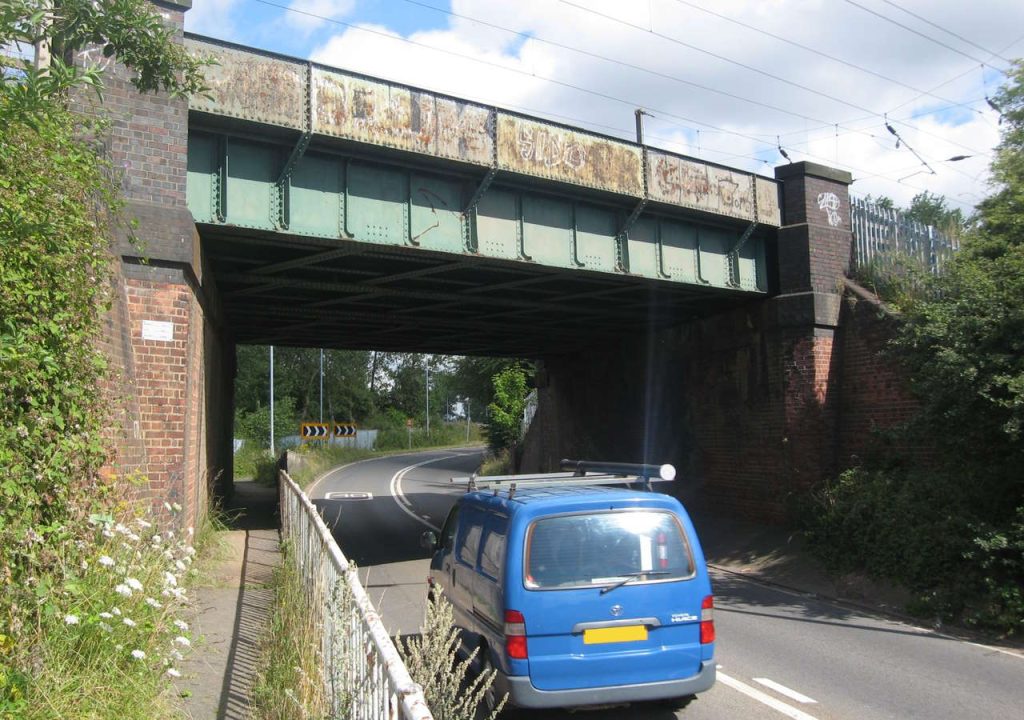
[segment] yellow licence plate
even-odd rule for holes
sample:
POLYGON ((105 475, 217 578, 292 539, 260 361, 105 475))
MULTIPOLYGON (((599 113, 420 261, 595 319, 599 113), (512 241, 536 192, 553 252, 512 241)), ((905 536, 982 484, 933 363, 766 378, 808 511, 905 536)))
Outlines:
POLYGON ((641 641, 647 639, 648 635, 647 627, 642 625, 601 628, 585 629, 583 639, 585 644, 597 644, 641 641))

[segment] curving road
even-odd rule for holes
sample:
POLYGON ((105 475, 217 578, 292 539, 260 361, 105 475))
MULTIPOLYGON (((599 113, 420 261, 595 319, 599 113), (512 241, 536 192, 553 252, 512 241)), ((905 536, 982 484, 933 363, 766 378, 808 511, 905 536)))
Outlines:
MULTIPOLYGON (((968 643, 905 624, 767 586, 737 576, 713 571, 718 641, 719 683, 677 716, 691 720, 788 717, 797 720, 872 720, 916 718, 931 720, 975 718, 1024 719, 1024 655, 968 643)), ((418 545, 421 532, 438 527, 461 491, 447 481, 453 475, 468 475, 479 466, 482 451, 478 447, 420 452, 369 460, 332 470, 310 487, 309 495, 323 513, 344 553, 359 565, 368 590, 392 634, 416 633, 422 617, 428 568, 427 552, 418 545)), ((678 715, 661 708, 640 706, 587 712, 587 720, 633 719, 667 720, 678 715)), ((531 719, 582 717, 559 711, 529 713, 531 719)))

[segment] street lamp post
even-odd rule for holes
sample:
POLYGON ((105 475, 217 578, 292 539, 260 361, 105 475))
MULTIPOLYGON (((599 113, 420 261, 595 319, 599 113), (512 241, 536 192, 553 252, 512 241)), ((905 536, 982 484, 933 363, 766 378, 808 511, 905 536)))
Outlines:
POLYGON ((426 424, 425 422, 427 436, 430 437, 430 427, 429 404, 429 361, 425 368, 426 376, 426 424))

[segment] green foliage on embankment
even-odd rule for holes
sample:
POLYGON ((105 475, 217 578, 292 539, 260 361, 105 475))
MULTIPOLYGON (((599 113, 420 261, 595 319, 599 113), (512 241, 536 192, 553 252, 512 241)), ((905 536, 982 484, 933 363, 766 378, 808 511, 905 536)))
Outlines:
POLYGON ((964 236, 962 250, 938 277, 926 279, 920 292, 903 294, 891 356, 905 368, 920 408, 908 426, 897 430, 906 444, 928 449, 915 457, 884 456, 847 471, 820 488, 812 508, 809 533, 813 545, 835 570, 863 570, 901 582, 917 594, 912 610, 945 620, 954 620, 1004 633, 1024 633, 1024 64, 1016 63, 997 101, 1003 112, 1003 137, 992 166, 995 192, 979 205, 973 229, 964 236))
POLYGON ((0 717, 35 718, 94 717, 160 717, 167 706, 161 699, 177 653, 189 639, 174 622, 190 554, 165 534, 157 544, 153 522, 123 500, 126 480, 100 476, 109 448, 106 434, 110 397, 104 394, 107 366, 98 345, 111 291, 112 260, 108 250, 119 209, 117 178, 103 155, 104 123, 71 115, 66 106, 72 93, 102 88, 102 72, 96 67, 67 65, 63 59, 94 43, 134 68, 136 88, 185 93, 201 89, 200 64, 171 42, 172 31, 145 0, 120 0, 116 4, 62 0, 59 13, 45 0, 9 0, 0 7, 0 47, 31 47, 36 40, 49 44, 53 59, 44 71, 4 52, 0 60, 0 468, 0 717))

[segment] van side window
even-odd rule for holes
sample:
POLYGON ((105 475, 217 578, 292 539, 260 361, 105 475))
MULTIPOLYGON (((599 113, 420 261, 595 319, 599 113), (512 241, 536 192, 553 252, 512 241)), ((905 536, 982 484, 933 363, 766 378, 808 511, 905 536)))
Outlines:
POLYGON ((474 568, 476 567, 477 558, 482 531, 482 526, 477 522, 473 522, 467 529, 461 540, 457 550, 459 562, 474 568))
POLYGON ((495 515, 491 518, 484 537, 480 561, 480 569, 484 574, 493 579, 499 579, 502 559, 505 551, 506 544, 507 518, 495 515))
POLYGON ((446 551, 451 551, 453 546, 458 522, 458 518, 460 507, 457 503, 450 511, 442 528, 440 535, 441 547, 446 551))

